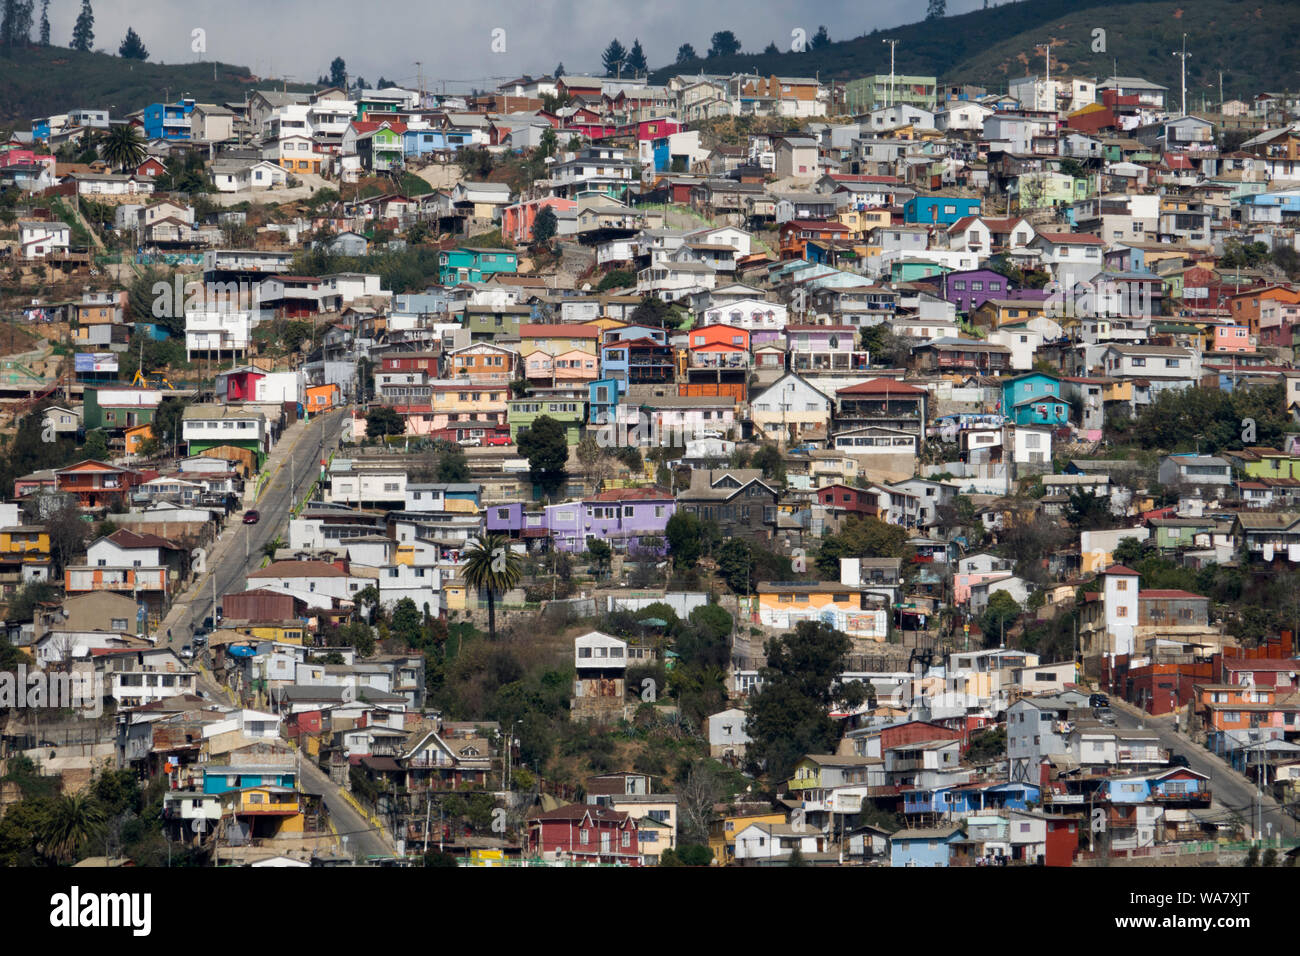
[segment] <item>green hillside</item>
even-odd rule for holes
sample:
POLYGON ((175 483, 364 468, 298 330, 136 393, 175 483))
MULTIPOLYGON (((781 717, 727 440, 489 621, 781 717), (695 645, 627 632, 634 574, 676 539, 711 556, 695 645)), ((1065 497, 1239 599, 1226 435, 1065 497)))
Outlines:
MULTIPOLYGON (((253 77, 246 67, 207 63, 163 65, 120 58, 98 53, 84 53, 53 46, 0 51, 0 125, 26 129, 31 118, 78 108, 111 108, 114 119, 168 96, 173 101, 186 94, 202 102, 243 101, 246 91, 256 88, 281 88, 282 84, 253 77)), ((289 90, 314 89, 310 86, 289 84, 289 90)))
MULTIPOLYGON (((1300 3, 1290 0, 1025 0, 947 18, 887 29, 801 53, 762 54, 698 60, 661 69, 654 75, 657 83, 680 72, 728 73, 742 71, 843 80, 889 71, 889 46, 881 42, 884 37, 897 38, 896 72, 938 76, 942 82, 969 82, 1004 91, 1007 80, 1044 70, 1042 43, 1052 41, 1052 74, 1069 72, 1105 78, 1117 67, 1120 75, 1137 75, 1168 86, 1176 98, 1179 86, 1179 59, 1171 55, 1187 32, 1189 108, 1199 107, 1202 93, 1212 102, 1218 99, 1219 71, 1223 71, 1225 97, 1243 97, 1262 90, 1295 88, 1300 82, 1300 3), (1093 30, 1105 29, 1105 52, 1092 53, 1093 30)), ((771 40, 782 46, 782 37, 764 37, 741 25, 734 32, 747 47, 761 49, 771 40)), ((707 38, 700 38, 696 49, 707 48, 707 38)))

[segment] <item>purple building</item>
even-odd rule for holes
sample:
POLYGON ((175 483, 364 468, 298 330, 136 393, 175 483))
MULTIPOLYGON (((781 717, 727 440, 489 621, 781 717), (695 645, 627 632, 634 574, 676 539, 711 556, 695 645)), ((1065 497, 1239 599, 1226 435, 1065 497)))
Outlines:
POLYGON ((954 304, 959 313, 968 314, 987 300, 1011 298, 1011 283, 1008 278, 990 270, 979 269, 953 272, 923 280, 934 286, 940 297, 954 304))
POLYGON ((610 489, 588 499, 547 506, 545 510, 547 526, 554 546, 561 551, 580 553, 586 551, 588 537, 597 537, 607 542, 617 552, 635 551, 646 537, 664 538, 667 522, 675 512, 676 502, 673 496, 663 490, 652 488, 610 489))
POLYGON ((546 522, 548 517, 544 512, 538 511, 530 512, 525 510, 522 501, 486 506, 486 529, 489 533, 502 534, 512 539, 527 539, 531 541, 541 541, 548 537, 546 522))

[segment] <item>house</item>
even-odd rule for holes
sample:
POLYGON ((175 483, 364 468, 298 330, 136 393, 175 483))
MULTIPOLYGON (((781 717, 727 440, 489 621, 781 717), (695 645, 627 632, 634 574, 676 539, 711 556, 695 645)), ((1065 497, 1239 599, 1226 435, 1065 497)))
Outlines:
POLYGON ((762 541, 771 539, 776 531, 779 490, 763 480, 759 470, 722 470, 692 469, 690 487, 677 493, 676 502, 678 511, 695 515, 703 521, 715 521, 725 538, 745 538, 762 541))
POLYGON ((749 409, 755 432, 767 439, 796 444, 812 433, 824 435, 829 425, 833 403, 831 398, 794 372, 788 372, 766 388, 751 397, 749 409))
POLYGON ((18 220, 19 240, 19 257, 26 259, 39 259, 69 251, 71 227, 60 221, 26 220, 18 220))
POLYGON ((87 510, 97 510, 109 507, 115 503, 125 510, 132 490, 144 481, 144 476, 137 471, 89 459, 54 471, 54 487, 57 492, 74 496, 80 509, 87 510))
POLYGON ((981 200, 954 196, 931 196, 917 195, 903 205, 903 221, 907 224, 940 224, 950 227, 965 217, 979 217, 981 210, 981 200))
POLYGON ((1231 465, 1224 458, 1208 455, 1172 455, 1161 458, 1156 479, 1164 486, 1178 486, 1196 489, 1204 493, 1221 495, 1229 492, 1234 482, 1231 465))
POLYGON ((790 858, 796 848, 804 855, 821 852, 829 841, 825 834, 805 822, 785 823, 775 823, 759 820, 742 825, 738 820, 731 852, 735 861, 766 861, 790 858))
POLYGON ((1001 380, 1001 410, 1015 425, 1032 425, 1054 427, 1069 425, 1071 404, 1061 395, 1061 382, 1057 377, 1038 372, 1001 380))
POLYGON ((481 283, 498 273, 515 274, 518 270, 518 254, 512 251, 496 248, 463 247, 439 253, 439 282, 444 285, 454 285, 462 283, 481 283))
POLYGON ((672 494, 651 487, 647 488, 616 488, 603 491, 582 501, 548 505, 546 511, 552 542, 557 549, 579 554, 587 550, 588 537, 596 537, 609 543, 617 552, 636 554, 644 537, 662 539, 668 521, 676 511, 676 500, 672 494))
POLYGON ((963 835, 960 827, 948 826, 936 828, 910 828, 897 831, 889 836, 891 867, 945 867, 949 865, 953 854, 953 846, 963 835))

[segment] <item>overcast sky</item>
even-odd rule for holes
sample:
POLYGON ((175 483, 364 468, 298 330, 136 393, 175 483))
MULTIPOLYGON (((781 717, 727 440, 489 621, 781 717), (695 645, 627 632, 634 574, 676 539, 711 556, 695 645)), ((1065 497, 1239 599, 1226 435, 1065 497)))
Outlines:
MULTIPOLYGON (((475 0, 383 0, 371 3, 341 0, 92 0, 96 48, 115 54, 128 25, 140 34, 154 61, 173 63, 212 59, 248 67, 255 75, 313 82, 327 71, 334 56, 344 57, 351 77, 362 76, 372 85, 383 77, 414 87, 419 59, 429 88, 444 80, 448 89, 485 88, 523 73, 550 73, 560 61, 570 73, 599 71, 601 51, 615 35, 628 47, 639 37, 652 69, 673 62, 679 44, 689 42, 703 55, 715 30, 730 29, 740 38, 744 52, 759 52, 771 41, 788 50, 792 30, 800 26, 810 36, 824 23, 835 41, 922 19, 925 0, 819 0, 814 4, 777 0, 475 0), (194 29, 206 30, 206 53, 202 57, 191 49, 194 29), (492 53, 493 30, 504 30, 505 53, 492 53)), ((80 5, 79 0, 49 0, 53 44, 67 45, 80 5)), ((949 15, 982 7, 984 0, 948 0, 949 15)))

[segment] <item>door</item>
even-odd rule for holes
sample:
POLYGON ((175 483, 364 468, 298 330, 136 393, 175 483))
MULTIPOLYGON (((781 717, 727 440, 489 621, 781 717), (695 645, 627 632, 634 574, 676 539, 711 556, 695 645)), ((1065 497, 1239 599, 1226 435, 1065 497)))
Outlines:
POLYGON ((607 832, 602 832, 601 835, 600 846, 602 854, 607 854, 611 852, 611 835, 607 832))

